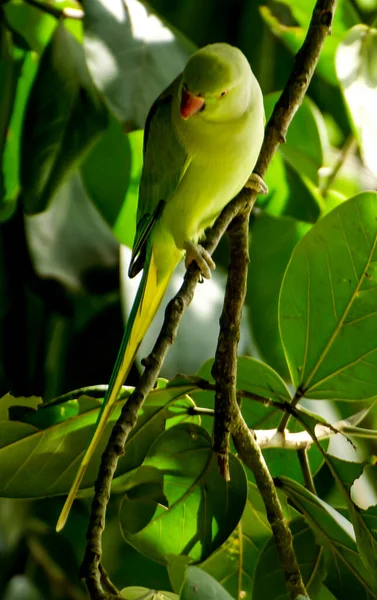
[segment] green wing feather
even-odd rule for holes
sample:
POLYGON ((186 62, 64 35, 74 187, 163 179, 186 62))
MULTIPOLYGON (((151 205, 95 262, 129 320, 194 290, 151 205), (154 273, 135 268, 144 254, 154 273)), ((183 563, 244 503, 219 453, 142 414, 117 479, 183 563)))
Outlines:
POLYGON ((149 112, 146 123, 144 137, 144 164, 140 184, 137 218, 137 227, 129 270, 129 276, 133 277, 143 268, 145 260, 147 243, 154 224, 161 214, 165 204, 175 190, 189 163, 186 151, 178 139, 173 127, 171 114, 173 94, 177 93, 181 76, 181 74, 161 95, 155 102, 149 112))

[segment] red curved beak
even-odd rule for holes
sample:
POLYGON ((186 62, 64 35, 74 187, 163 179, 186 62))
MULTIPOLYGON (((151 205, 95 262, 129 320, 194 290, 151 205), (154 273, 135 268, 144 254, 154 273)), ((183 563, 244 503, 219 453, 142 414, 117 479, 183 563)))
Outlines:
POLYGON ((204 98, 195 95, 191 93, 183 86, 182 91, 180 107, 180 112, 183 119, 186 119, 192 116, 201 110, 204 105, 204 98))

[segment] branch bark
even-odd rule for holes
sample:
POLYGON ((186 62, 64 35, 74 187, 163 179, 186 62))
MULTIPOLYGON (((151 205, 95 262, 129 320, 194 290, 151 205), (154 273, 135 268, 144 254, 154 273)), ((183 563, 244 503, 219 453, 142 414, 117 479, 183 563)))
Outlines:
MULTIPOLYGON (((187 272, 182 286, 176 297, 168 305, 163 326, 152 353, 145 362, 145 369, 140 381, 124 408, 120 417, 112 432, 107 448, 103 456, 96 484, 87 538, 87 546, 81 572, 85 578, 92 599, 120 598, 111 583, 104 580, 101 570, 101 542, 111 483, 118 460, 122 453, 126 439, 136 421, 138 413, 155 382, 168 349, 173 342, 184 311, 191 301, 199 276, 199 269, 193 264, 187 272)), ((264 142, 255 170, 258 175, 263 178, 270 162, 280 143, 284 141, 288 127, 305 94, 319 57, 322 46, 331 26, 335 0, 317 0, 305 42, 297 55, 292 73, 267 125, 264 142)), ((229 427, 237 443, 242 459, 253 462, 253 470, 260 474, 259 488, 265 501, 267 512, 275 537, 287 583, 293 599, 304 590, 301 579, 297 575, 297 564, 289 551, 287 563, 284 554, 291 543, 290 534, 276 504, 276 492, 259 449, 240 413, 235 397, 234 362, 236 358, 233 351, 231 362, 228 366, 228 379, 218 387, 218 394, 223 395, 225 402, 219 404, 218 413, 224 414, 225 430, 229 427), (236 408, 239 416, 234 422, 224 410, 225 406, 236 408)), ((244 188, 224 210, 207 236, 206 248, 211 254, 234 217, 241 228, 245 227, 238 220, 247 222, 257 194, 244 188)), ((238 333, 232 331, 233 343, 238 333)))

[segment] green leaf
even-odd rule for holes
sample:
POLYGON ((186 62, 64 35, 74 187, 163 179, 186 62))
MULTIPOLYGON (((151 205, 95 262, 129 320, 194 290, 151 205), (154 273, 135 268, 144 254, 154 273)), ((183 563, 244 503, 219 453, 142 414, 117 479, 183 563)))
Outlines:
MULTIPOLYGON (((270 28, 274 35, 283 41, 283 42, 292 52, 296 53, 301 47, 304 41, 309 23, 312 15, 313 6, 305 0, 279 0, 276 4, 277 9, 280 3, 288 5, 292 13, 292 16, 296 23, 292 24, 292 20, 287 24, 280 21, 278 16, 274 14, 274 4, 272 4, 272 8, 265 6, 260 7, 260 13, 265 22, 270 28)), ((336 8, 330 36, 327 37, 323 48, 321 52, 316 70, 319 74, 331 84, 336 85, 337 81, 334 64, 334 58, 340 40, 348 28, 356 24, 360 20, 352 4, 347 0, 338 0, 336 8)), ((278 9, 275 14, 279 15, 278 9)))
MULTIPOLYGON (((361 557, 366 567, 369 568, 372 574, 377 574, 377 506, 371 507, 366 511, 360 509, 352 500, 350 493, 353 482, 362 475, 365 464, 345 461, 327 454, 324 457, 339 487, 343 491, 350 516, 354 529, 357 543, 361 557)), ((377 473, 377 467, 373 466, 374 469, 377 473)), ((373 479, 377 476, 375 472, 373 479)))
POLYGON ((113 227, 113 232, 122 244, 132 247, 136 230, 137 214, 139 187, 143 161, 143 131, 137 130, 130 133, 128 137, 131 153, 131 163, 129 177, 129 183, 124 201, 113 227))
MULTIPOLYGON (((0 449, 0 497, 32 498, 43 497, 67 493, 75 475, 83 454, 92 437, 101 404, 98 400, 81 396, 76 403, 76 416, 60 422, 62 415, 72 414, 72 400, 67 403, 48 404, 39 409, 36 415, 32 414, 32 423, 4 420, 0 421, 0 439, 9 442, 0 449), (46 426, 55 413, 58 423, 45 429, 36 428, 46 426)), ((136 426, 132 431, 127 441, 125 454, 119 461, 116 479, 113 484, 115 490, 122 490, 128 473, 140 465, 154 440, 168 426, 166 422, 172 419, 171 425, 184 421, 198 422, 198 418, 188 413, 194 402, 185 395, 192 387, 186 386, 166 386, 151 392, 143 407, 136 426)), ((100 458, 112 428, 119 415, 125 401, 124 397, 118 401, 109 421, 102 439, 84 478, 82 489, 90 488, 93 484, 98 470, 100 458)), ((5 397, 5 406, 9 407, 9 397, 5 397)), ((18 399, 13 400, 17 405, 18 399)))
POLYGON ((331 506, 294 481, 284 477, 279 478, 275 483, 286 493, 292 503, 305 517, 319 540, 331 555, 331 559, 337 566, 340 581, 346 581, 351 580, 351 587, 362 585, 374 597, 377 593, 377 581, 363 563, 357 548, 354 531, 351 523, 331 506))
POLYGON ((181 591, 180 600, 234 600, 223 587, 214 579, 208 574, 199 568, 192 566, 187 569, 186 579, 181 591))
POLYGON ((84 44, 88 65, 94 80, 111 110, 124 125, 126 131, 143 127, 149 109, 155 99, 163 90, 183 69, 190 53, 195 50, 194 46, 181 36, 164 25, 162 21, 138 0, 113 0, 111 7, 106 0, 93 0, 85 6, 85 33, 84 44))
MULTIPOLYGON (((321 549, 315 542, 315 538, 311 530, 302 518, 290 523, 293 539, 293 545, 298 560, 301 573, 303 580, 309 594, 315 598, 323 580, 324 572, 324 563, 321 549)), ((252 592, 252 598, 267 598, 270 600, 289 600, 290 596, 288 592, 284 593, 285 587, 284 575, 281 568, 279 557, 277 552, 275 540, 271 538, 264 547, 260 555, 255 571, 252 592)))
POLYGON ((317 223, 296 246, 284 277, 280 295, 279 312, 280 332, 293 383, 308 397, 321 399, 364 400, 377 394, 376 362, 377 358, 377 339, 374 333, 377 326, 376 246, 377 238, 377 195, 373 192, 366 192, 355 197, 339 206, 317 223))
POLYGON ((255 484, 248 483, 248 499, 241 520, 234 531, 225 543, 201 564, 201 568, 211 575, 235 598, 241 598, 245 600, 252 600, 252 586, 254 577, 255 567, 263 547, 271 535, 271 530, 267 519, 263 502, 255 484))
POLYGON ((339 46, 336 57, 336 69, 350 115, 353 128, 359 142, 361 153, 364 161, 368 168, 377 176, 377 158, 376 149, 377 127, 377 117, 375 108, 377 103, 377 71, 375 58, 377 50, 377 29, 370 28, 366 25, 360 24, 352 28, 339 46))
MULTIPOLYGON (((278 373, 267 364, 255 358, 243 356, 238 358, 237 367, 237 382, 236 384, 237 390, 244 390, 264 398, 273 400, 277 402, 291 401, 291 395, 285 383, 278 373)), ((215 359, 211 359, 203 365, 198 374, 200 377, 209 378, 214 381, 210 373, 215 359)))
POLYGON ((52 16, 26 3, 19 0, 15 0, 4 4, 3 8, 7 21, 12 29, 25 39, 31 49, 39 54, 41 54, 52 35, 57 24, 57 20, 52 16))
POLYGON ((268 194, 264 197, 260 197, 257 202, 257 206, 262 208, 269 214, 275 216, 285 216, 312 223, 316 222, 323 208, 323 203, 318 190, 310 180, 296 170, 280 153, 276 153, 268 170, 265 180, 269 189, 268 194))
POLYGON ((19 193, 20 185, 19 179, 20 159, 20 144, 22 124, 27 100, 38 65, 35 55, 28 52, 22 62, 22 68, 18 76, 16 94, 13 102, 11 119, 9 123, 6 138, 3 157, 3 167, 5 191, 4 203, 2 207, 0 204, 0 220, 6 219, 11 216, 16 206, 17 197, 19 193))
MULTIPOLYGON (((267 6, 260 6, 260 13, 263 19, 266 24, 277 38, 282 40, 285 45, 295 54, 299 51, 305 39, 308 20, 304 26, 296 25, 287 25, 281 22, 271 9, 267 6)), ((328 37, 324 48, 320 55, 317 67, 317 72, 331 84, 335 84, 336 80, 336 74, 332 59, 335 53, 337 45, 337 39, 328 37)))
POLYGON ((121 590, 121 595, 127 600, 179 600, 179 596, 171 592, 151 590, 150 589, 138 586, 131 586, 121 590))
POLYGON ((310 229, 310 225, 287 217, 274 217, 262 212, 252 219, 250 251, 250 260, 251 268, 249 269, 246 302, 249 308, 249 317, 254 339, 263 356, 271 366, 284 376, 288 375, 287 366, 279 333, 278 318, 278 300, 281 283, 293 249, 302 236, 310 229), (265 247, 267 238, 269 241, 268 248, 265 247))
POLYGON ((22 135, 21 158, 21 179, 22 193, 25 212, 36 213, 43 211, 66 175, 82 158, 84 154, 107 126, 108 122, 107 112, 89 74, 81 45, 63 25, 59 24, 41 58, 38 71, 29 98, 22 135))
MULTIPOLYGON (((306 97, 296 112, 288 131, 286 139, 286 143, 279 147, 279 151, 293 168, 302 176, 304 176, 317 186, 319 182, 318 170, 323 166, 323 159, 324 149, 328 144, 326 128, 323 117, 313 101, 306 97)), ((270 117, 275 105, 280 96, 281 92, 274 92, 264 97, 264 102, 267 121, 270 117)))
POLYGON ((180 424, 161 434, 150 448, 142 466, 135 472, 133 481, 129 480, 127 493, 123 500, 120 512, 121 528, 125 539, 139 551, 160 562, 168 562, 170 554, 187 554, 195 561, 202 561, 227 539, 240 520, 245 505, 247 494, 247 484, 244 470, 238 460, 231 454, 230 459, 230 482, 225 482, 219 472, 216 457, 212 451, 210 438, 204 429, 192 424, 180 424))
POLYGON ((9 135, 9 126, 13 110, 17 87, 17 81, 20 75, 23 59, 15 59, 12 54, 11 37, 4 25, 0 24, 0 78, 1 100, 0 123, 0 221, 8 217, 11 210, 6 197, 5 168, 3 155, 6 142, 9 135))
POLYGON ((130 180, 131 149, 128 138, 124 133, 120 124, 111 114, 110 121, 106 132, 91 150, 81 165, 80 170, 85 188, 89 196, 108 224, 112 227, 116 221, 124 201, 125 196, 130 180))

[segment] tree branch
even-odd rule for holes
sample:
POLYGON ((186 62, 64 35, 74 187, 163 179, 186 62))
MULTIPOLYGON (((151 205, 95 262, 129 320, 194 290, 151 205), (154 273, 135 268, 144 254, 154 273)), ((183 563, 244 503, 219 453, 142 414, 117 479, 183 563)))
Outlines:
MULTIPOLYGON (((139 383, 123 408, 121 416, 114 427, 106 450, 103 455, 95 489, 87 538, 87 546, 81 572, 85 578, 92 599, 109 598, 120 598, 106 583, 107 594, 102 587, 100 566, 101 560, 101 540, 105 522, 106 508, 110 492, 111 483, 119 457, 123 452, 124 445, 128 435, 136 421, 138 413, 145 399, 153 387, 168 349, 173 342, 184 311, 191 301, 199 276, 199 269, 193 264, 187 271, 182 287, 176 296, 168 305, 163 326, 152 353, 145 362, 145 369, 139 383)), ((289 124, 302 101, 315 68, 322 46, 330 28, 335 0, 317 0, 307 36, 303 45, 296 57, 293 71, 267 125, 264 142, 255 170, 258 175, 263 177, 278 146, 285 138, 289 124)), ((257 444, 243 420, 235 401, 232 386, 228 386, 233 405, 238 411, 237 427, 230 421, 231 431, 239 446, 239 452, 253 467, 258 474, 259 487, 266 505, 267 514, 272 527, 281 558, 285 575, 292 597, 297 597, 296 590, 304 590, 301 579, 297 577, 298 567, 288 550, 291 543, 290 533, 276 503, 276 491, 257 444)), ((224 209, 207 237, 206 248, 211 254, 232 220, 241 212, 249 213, 256 198, 256 193, 244 188, 233 201, 224 209)), ((233 367, 229 371, 232 377, 233 367)))
POLYGON ((245 422, 238 406, 233 405, 231 431, 236 447, 240 457, 253 473, 255 480, 264 503, 268 520, 271 526, 287 589, 292 600, 300 595, 307 596, 305 586, 303 582, 293 545, 293 538, 287 521, 284 515, 273 480, 266 464, 262 453, 252 433, 245 422))
POLYGON ((231 405, 237 402, 236 390, 237 370, 237 352, 240 333, 242 310, 245 300, 247 284, 247 273, 249 260, 248 241, 249 209, 246 214, 240 213, 233 221, 229 229, 230 247, 230 260, 222 314, 220 318, 220 330, 212 374, 216 382, 215 401, 215 410, 213 450, 217 453, 220 470, 226 481, 230 479, 229 468, 229 433, 231 426, 231 405))

